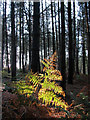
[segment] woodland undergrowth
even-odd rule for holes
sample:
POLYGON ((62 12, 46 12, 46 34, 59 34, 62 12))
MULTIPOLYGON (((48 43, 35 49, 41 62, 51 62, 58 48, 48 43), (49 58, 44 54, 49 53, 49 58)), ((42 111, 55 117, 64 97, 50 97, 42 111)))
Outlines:
MULTIPOLYGON (((26 104, 30 106, 33 104, 35 104, 41 106, 43 105, 47 107, 57 108, 60 111, 64 111, 66 113, 64 118, 66 119, 71 118, 76 118, 85 119, 85 120, 89 118, 89 110, 88 106, 90 106, 90 103, 88 101, 88 96, 86 96, 82 93, 81 93, 79 98, 78 99, 74 97, 72 102, 69 106, 68 104, 65 100, 65 92, 64 92, 62 87, 58 83, 62 82, 63 78, 62 79, 61 73, 60 71, 56 69, 56 64, 57 58, 56 51, 49 59, 45 59, 40 62, 44 65, 43 69, 43 73, 33 73, 32 71, 28 73, 25 77, 25 79, 20 79, 17 81, 13 81, 13 83, 10 87, 14 90, 12 90, 14 94, 16 94, 21 101, 22 102, 17 104, 27 105, 26 104)), ((73 92, 72 95, 73 97, 73 92)))

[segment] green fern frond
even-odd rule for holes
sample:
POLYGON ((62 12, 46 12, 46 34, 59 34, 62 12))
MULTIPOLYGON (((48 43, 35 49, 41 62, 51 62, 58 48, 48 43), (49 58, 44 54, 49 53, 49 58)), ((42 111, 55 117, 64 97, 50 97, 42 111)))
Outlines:
POLYGON ((60 71, 55 69, 56 63, 55 63, 57 58, 56 57, 56 51, 51 57, 51 58, 47 60, 45 58, 44 61, 41 61, 44 66, 45 66, 43 70, 45 73, 46 74, 41 74, 35 73, 35 74, 32 72, 27 74, 25 78, 25 81, 20 81, 16 82, 15 86, 17 89, 18 93, 23 94, 21 95, 26 95, 31 96, 36 93, 37 95, 38 93, 38 100, 43 101, 41 102, 46 104, 44 105, 50 105, 59 106, 65 109, 66 110, 68 106, 68 105, 63 98, 65 98, 65 93, 62 88, 62 87, 57 84, 56 81, 62 81, 62 77, 60 71))

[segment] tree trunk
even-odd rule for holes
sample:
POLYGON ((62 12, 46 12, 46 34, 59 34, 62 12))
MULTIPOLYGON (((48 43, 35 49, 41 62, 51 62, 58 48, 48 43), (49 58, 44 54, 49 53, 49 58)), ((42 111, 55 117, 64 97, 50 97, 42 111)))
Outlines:
POLYGON ((88 84, 90 84, 90 31, 88 34, 87 32, 87 36, 88 46, 88 84))
MULTIPOLYGON (((88 84, 90 84, 90 31, 88 23, 88 19, 87 8, 87 2, 85 2, 85 8, 86 20, 87 33, 87 39, 88 51, 88 84)), ((89 3, 89 19, 90 17, 90 1, 89 3)), ((90 22, 90 21, 89 20, 89 22, 90 22)))
POLYGON ((76 51, 76 22, 75 17, 76 19, 75 14, 75 2, 73 2, 73 8, 74 20, 74 35, 73 48, 73 53, 74 51, 73 56, 73 65, 74 69, 73 67, 73 72, 75 72, 75 65, 76 53, 75 55, 76 51))
MULTIPOLYGON (((79 62, 78 58, 79 48, 79 27, 78 30, 78 40, 76 44, 76 73, 79 74, 79 63, 77 62, 79 62)), ((78 24, 78 26, 79 26, 79 25, 78 24)))
POLYGON ((25 39, 25 68, 27 68, 27 39, 25 39))
POLYGON ((33 21, 34 19, 33 24, 33 43, 32 56, 32 71, 35 72, 39 72, 40 70, 40 66, 39 53, 39 38, 40 38, 39 34, 40 28, 39 29, 40 23, 39 18, 40 20, 40 7, 39 9, 40 5, 40 2, 34 2, 34 10, 33 21))
POLYGON ((84 29, 84 17, 83 20, 83 42, 82 46, 83 58, 83 74, 87 73, 85 71, 85 56, 86 58, 85 51, 85 45, 84 34, 85 34, 84 29))
POLYGON ((62 42, 61 47, 62 45, 61 54, 62 52, 61 59, 61 64, 62 62, 61 67, 61 73, 63 77, 62 86, 65 91, 66 89, 66 71, 65 58, 65 19, 64 6, 64 2, 61 2, 61 24, 62 36, 62 40, 61 44, 62 42))
POLYGON ((43 0, 42 3, 42 16, 43 28, 43 35, 44 47, 44 58, 46 58, 46 46, 45 33, 45 29, 44 20, 43 7, 43 0))
MULTIPOLYGON (((48 22, 48 10, 46 10, 46 21, 47 31, 47 35, 48 47, 48 57, 49 55, 49 43, 50 45, 49 41, 50 43, 49 34, 49 30, 48 25, 49 27, 48 22)), ((46 2, 46 0, 45 1, 45 7, 47 7, 46 2)))
POLYGON ((71 2, 68 2, 68 24, 69 38, 69 69, 68 82, 69 84, 73 84, 73 58, 72 51, 73 53, 72 48, 73 50, 72 46, 73 46, 72 42, 73 44, 72 39, 72 26, 71 13, 71 2))
POLYGON ((12 80, 15 80, 14 76, 15 78, 16 76, 16 47, 15 34, 15 13, 14 8, 15 10, 15 6, 14 2, 11 2, 11 70, 12 80))
MULTIPOLYGON (((88 32, 89 30, 88 37, 88 71, 89 79, 88 80, 90 81, 90 27, 89 25, 89 29, 88 32)), ((90 0, 89 2, 89 19, 90 17, 90 0)), ((90 23, 90 18, 89 21, 90 23)), ((90 84, 90 82, 88 83, 90 84)))
POLYGON ((55 20, 55 27, 56 39, 56 51, 58 56, 58 44, 57 31, 57 26, 56 21, 57 23, 56 18, 56 10, 55 1, 54 4, 54 8, 55 20))
POLYGON ((5 31, 4 33, 5 29, 5 15, 4 6, 4 2, 3 5, 3 19, 2 32, 2 71, 4 66, 3 65, 3 61, 4 51, 4 47, 5 39, 4 35, 5 31))
POLYGON ((59 3, 58 1, 58 28, 59 38, 59 42, 58 55, 58 68, 61 72, 61 45, 60 32, 60 12, 59 8, 60 10, 59 3))
POLYGON ((53 14, 53 2, 51 2, 51 10, 52 22, 52 35, 53 47, 53 55, 55 51, 55 40, 54 31, 54 27, 53 14))
POLYGON ((21 5, 22 3, 20 1, 20 9, 19 13, 20 25, 20 39, 19 44, 20 48, 19 55, 19 67, 21 71, 21 5))
POLYGON ((24 3, 22 3, 22 65, 23 72, 24 74, 25 70, 24 66, 25 68, 24 63, 24 13, 23 15, 24 10, 23 12, 24 7, 24 3))
POLYGON ((31 19, 30 6, 30 1, 29 4, 29 27, 28 25, 29 29, 29 72, 31 69, 31 19))
POLYGON ((8 74, 10 72, 9 68, 8 57, 8 42, 7 29, 7 25, 6 12, 6 5, 7 3, 5 1, 5 30, 6 34, 5 32, 6 38, 6 65, 8 69, 8 74))

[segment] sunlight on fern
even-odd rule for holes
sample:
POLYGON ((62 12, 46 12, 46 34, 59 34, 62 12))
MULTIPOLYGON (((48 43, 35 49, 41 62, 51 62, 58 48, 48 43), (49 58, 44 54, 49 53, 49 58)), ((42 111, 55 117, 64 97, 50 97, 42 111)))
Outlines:
POLYGON ((62 87, 58 85, 57 81, 62 81, 62 77, 60 71, 58 70, 56 70, 56 63, 55 63, 57 58, 56 57, 56 51, 51 57, 51 58, 47 60, 45 59, 40 62, 44 65, 44 66, 43 70, 44 74, 35 73, 35 75, 32 71, 26 75, 25 80, 16 82, 15 85, 16 88, 18 93, 26 96, 29 97, 33 95, 39 96, 38 97, 38 101, 44 104, 46 105, 44 106, 60 106, 60 107, 65 109, 65 111, 68 107, 68 105, 65 101, 65 93, 62 88, 62 87))

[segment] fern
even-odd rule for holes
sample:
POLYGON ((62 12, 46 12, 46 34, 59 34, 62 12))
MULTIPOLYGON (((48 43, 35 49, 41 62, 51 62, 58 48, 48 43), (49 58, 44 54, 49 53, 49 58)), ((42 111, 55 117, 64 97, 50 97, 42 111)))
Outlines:
POLYGON ((62 77, 60 71, 55 69, 56 68, 56 64, 55 63, 57 58, 56 57, 56 51, 51 57, 51 58, 47 60, 45 58, 44 61, 41 61, 44 66, 45 66, 43 70, 45 72, 44 81, 41 85, 42 85, 42 87, 39 92, 38 95, 38 99, 42 101, 44 103, 46 104, 44 105, 49 105, 60 106, 66 110, 67 106, 68 107, 67 103, 62 99, 65 98, 65 93, 62 88, 62 87, 57 84, 56 81, 59 80, 57 81, 62 81, 62 77), (61 97, 59 96, 63 96, 63 98, 61 97))
POLYGON ((39 101, 45 104, 46 105, 59 106, 65 109, 66 110, 68 106, 69 105, 65 102, 64 97, 65 99, 65 93, 62 88, 62 87, 57 84, 56 81, 62 81, 62 77, 60 71, 58 70, 56 70, 56 59, 57 61, 56 55, 56 51, 48 60, 44 59, 44 61, 41 61, 44 66, 43 70, 45 73, 46 74, 41 74, 35 73, 35 74, 32 72, 28 73, 25 78, 25 81, 20 81, 16 82, 15 87, 16 85, 17 91, 18 93, 24 95, 29 96, 27 97, 33 96, 33 93, 37 95, 39 101))

